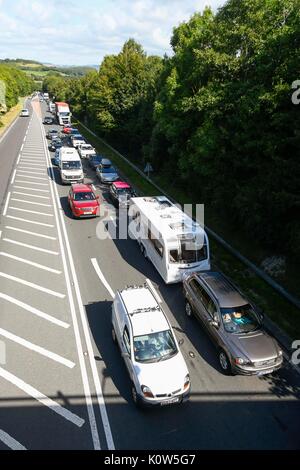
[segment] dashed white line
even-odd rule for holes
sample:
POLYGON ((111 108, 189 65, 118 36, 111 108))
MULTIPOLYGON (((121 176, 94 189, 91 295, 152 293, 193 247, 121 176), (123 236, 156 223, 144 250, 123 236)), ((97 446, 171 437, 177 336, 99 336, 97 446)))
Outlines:
POLYGON ((35 245, 25 244, 25 243, 10 239, 6 238, 3 238, 3 241, 7 241, 6 242, 27 248, 37 251, 43 252, 54 255, 59 255, 59 253, 54 251, 38 247, 34 246, 35 245))
POLYGON ((61 271, 54 269, 44 265, 39 264, 23 258, 15 256, 5 252, 0 252, 0 255, 23 263, 46 271, 51 272, 55 274, 61 274, 61 271))
POLYGON ((11 186, 13 184, 15 179, 16 173, 17 170, 15 168, 13 174, 11 181, 11 186))
POLYGON ((108 283, 103 274, 100 268, 96 259, 94 258, 92 259, 91 260, 92 264, 99 278, 110 294, 113 299, 115 296, 114 292, 108 283))
POLYGON ((69 368, 73 368, 75 365, 75 363, 61 356, 46 349, 24 339, 4 329, 0 328, 0 336, 4 337, 14 342, 19 344, 24 347, 40 354, 53 360, 54 361, 64 365, 69 368))
POLYGON ((38 233, 22 229, 10 226, 5 226, 6 229, 8 229, 16 231, 38 237, 52 240, 56 240, 56 237, 51 236, 38 233))
POLYGON ((0 429, 0 440, 8 447, 13 450, 23 450, 21 451, 27 450, 23 445, 7 433, 4 430, 0 429))
POLYGON ((54 228, 54 225, 49 224, 45 223, 38 222, 26 219, 13 216, 9 215, 6 216, 6 217, 11 219, 20 221, 33 224, 35 225, 46 226, 44 227, 54 228))
POLYGON ((11 194, 9 191, 8 193, 4 209, 3 214, 3 216, 6 216, 7 211, 8 207, 9 201, 11 194))
POLYGON ((53 214, 47 213, 36 211, 29 210, 25 209, 17 208, 13 206, 10 206, 9 209, 17 210, 19 211, 35 214, 42 215, 50 217, 53 217, 53 214))
POLYGON ((48 397, 33 387, 9 372, 4 369, 0 367, 0 376, 17 387, 28 395, 32 396, 35 399, 50 409, 75 425, 81 428, 85 421, 81 418, 67 409, 63 407, 57 402, 48 397))
POLYGON ((20 153, 18 156, 18 157, 16 165, 18 165, 20 161, 21 155, 20 153))
POLYGON ((35 308, 6 294, 0 292, 0 298, 20 307, 22 309, 27 311, 56 325, 66 329, 70 327, 70 325, 69 324, 54 317, 35 308))
POLYGON ((12 190, 13 194, 17 194, 26 196, 33 197, 41 199, 45 199, 49 200, 49 197, 47 196, 43 196, 34 194, 26 193, 18 191, 13 191, 12 190))
POLYGON ((50 295, 60 298, 65 298, 65 294, 62 294, 44 287, 38 285, 17 277, 1 272, 0 273, 0 277, 3 277, 7 279, 32 288, 39 291, 47 293, 50 295))
POLYGON ((12 197, 11 200, 11 201, 15 201, 20 202, 27 204, 36 205, 46 207, 52 207, 52 205, 50 204, 34 202, 35 201, 30 201, 22 199, 12 197))

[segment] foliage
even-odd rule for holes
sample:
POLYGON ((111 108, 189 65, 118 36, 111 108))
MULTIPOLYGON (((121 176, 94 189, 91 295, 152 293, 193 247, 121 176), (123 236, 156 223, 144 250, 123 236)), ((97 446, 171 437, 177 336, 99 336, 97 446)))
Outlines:
POLYGON ((6 110, 3 106, 3 111, 7 111, 12 107, 16 105, 20 96, 25 96, 32 93, 34 87, 33 82, 25 73, 15 68, 8 66, 0 64, 0 80, 5 86, 4 88, 5 92, 5 100, 6 110))

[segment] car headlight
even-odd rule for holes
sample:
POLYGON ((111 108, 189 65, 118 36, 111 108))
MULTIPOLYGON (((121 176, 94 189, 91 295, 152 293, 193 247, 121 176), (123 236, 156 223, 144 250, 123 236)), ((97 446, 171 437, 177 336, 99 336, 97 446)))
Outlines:
POLYGON ((189 386, 190 384, 190 378, 188 373, 185 377, 184 382, 184 387, 183 387, 185 391, 189 386))
POLYGON ((154 397, 153 393, 152 393, 150 388, 144 385, 142 385, 141 388, 143 395, 147 398, 154 398, 154 397))
POLYGON ((236 357, 235 359, 235 363, 239 365, 243 365, 250 364, 250 361, 246 359, 240 357, 236 357))
POLYGON ((278 355, 281 356, 283 355, 283 351, 281 350, 280 349, 278 355))

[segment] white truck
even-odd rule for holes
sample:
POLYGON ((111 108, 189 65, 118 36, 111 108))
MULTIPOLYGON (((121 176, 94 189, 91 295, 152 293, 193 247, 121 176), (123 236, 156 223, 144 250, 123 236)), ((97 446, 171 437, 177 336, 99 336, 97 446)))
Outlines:
POLYGON ((45 101, 49 100, 49 94, 47 93, 43 93, 43 97, 45 101))
POLYGON ((71 114, 68 103, 62 102, 56 102, 55 105, 55 109, 58 123, 61 125, 70 125, 71 123, 71 114))
POLYGON ((80 157, 76 149, 68 147, 61 147, 59 155, 59 165, 61 180, 62 184, 69 184, 77 182, 82 183, 84 182, 84 177, 83 170, 80 157))
POLYGON ((83 143, 79 145, 78 144, 77 150, 78 148, 78 152, 81 158, 87 158, 92 155, 96 155, 95 147, 94 149, 91 144, 83 143))

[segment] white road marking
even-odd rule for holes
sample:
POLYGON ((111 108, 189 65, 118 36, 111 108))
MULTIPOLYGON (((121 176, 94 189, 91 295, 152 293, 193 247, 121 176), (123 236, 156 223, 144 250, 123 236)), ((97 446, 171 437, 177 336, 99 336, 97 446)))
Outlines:
POLYGON ((28 181, 18 180, 16 180, 16 183, 27 184, 32 185, 47 186, 48 186, 48 183, 40 183, 28 181))
POLYGON ((31 171, 26 171, 28 170, 19 169, 22 167, 19 167, 18 172, 24 174, 22 173, 29 174, 45 175, 45 171, 37 171, 37 169, 31 169, 31 171))
POLYGON ((37 163, 37 159, 33 159, 27 158, 22 157, 20 161, 20 163, 24 164, 25 163, 30 163, 30 165, 42 167, 45 167, 45 163, 39 162, 41 163, 37 163))
POLYGON ((33 249, 33 250, 43 252, 54 255, 59 255, 59 253, 54 251, 38 247, 34 246, 35 245, 25 244, 25 243, 10 239, 6 238, 3 238, 3 241, 20 246, 22 246, 26 248, 33 249))
POLYGON ((0 292, 0 298, 18 306, 19 307, 31 313, 52 323, 58 326, 62 327, 66 329, 70 327, 71 326, 67 323, 56 318, 37 309, 29 305, 10 296, 0 292))
POLYGON ((49 200, 49 197, 48 196, 44 196, 33 194, 26 193, 18 191, 11 191, 15 194, 18 194, 26 196, 38 198, 45 199, 49 200))
POLYGON ((54 225, 44 223, 33 221, 26 219, 13 216, 9 215, 6 216, 6 217, 11 219, 20 221, 30 223, 36 225, 45 226, 50 228, 54 228, 54 225))
POLYGON ((7 211, 8 207, 9 201, 11 194, 9 191, 8 193, 4 209, 3 214, 3 216, 6 216, 7 211))
POLYGON ((0 328, 0 336, 4 337, 14 342, 19 344, 24 347, 40 354, 53 360, 54 361, 66 366, 67 367, 72 369, 75 365, 75 363, 61 356, 46 349, 24 339, 4 329, 0 328))
POLYGON ((17 387, 28 395, 32 396, 35 399, 50 409, 75 425, 81 428, 85 421, 81 418, 67 409, 63 407, 58 403, 48 397, 33 387, 1 367, 0 368, 0 376, 17 387))
MULTIPOLYGON (((21 174, 20 176, 23 178, 35 179, 38 180, 45 181, 48 179, 44 178, 31 176, 26 176, 28 175, 21 174)), ((21 170, 18 170, 18 174, 23 173, 21 170)))
POLYGON ((15 179, 16 173, 17 170, 15 168, 13 174, 11 181, 11 186, 13 184, 15 179))
POLYGON ((18 156, 18 157, 16 165, 18 165, 20 161, 21 155, 20 153, 18 156))
POLYGON ((24 143, 22 143, 20 150, 22 152, 24 145, 24 143))
POLYGON ((51 268, 48 267, 44 265, 39 264, 23 258, 15 256, 5 252, 0 252, 0 256, 4 256, 31 266, 57 274, 61 274, 61 271, 51 268))
POLYGON ((0 271, 0 276, 18 283, 25 285, 34 289, 40 291, 47 293, 50 295, 60 298, 65 298, 65 295, 57 292, 38 285, 17 277, 1 272, 0 271))
POLYGON ((18 228, 10 226, 5 226, 6 229, 10 229, 16 231, 28 234, 38 237, 52 240, 56 240, 56 237, 54 237, 47 235, 42 234, 30 231, 18 228))
POLYGON ((7 433, 4 430, 0 429, 0 440, 8 447, 13 450, 23 450, 21 451, 27 450, 26 448, 15 439, 7 433))
POLYGON ((36 171, 39 170, 46 170, 46 166, 45 168, 44 166, 38 167, 34 164, 29 164, 35 166, 19 166, 19 169, 25 169, 19 171, 31 170, 31 173, 34 172, 38 174, 45 174, 45 171, 36 171))
POLYGON ((114 299, 115 295, 114 292, 108 283, 103 274, 100 268, 96 259, 94 258, 92 259, 91 260, 92 264, 99 278, 110 294, 113 299, 114 299))
MULTIPOLYGON (((85 397, 90 426, 94 449, 99 450, 101 449, 95 413, 91 396, 91 392, 87 372, 87 366, 86 366, 83 354, 83 348, 75 306, 75 302, 71 286, 71 281, 67 263, 64 242, 67 238, 62 211, 59 211, 60 206, 60 201, 55 182, 54 173, 51 166, 50 156, 44 139, 44 145, 45 153, 48 165, 51 169, 50 171, 52 178, 50 181, 50 186, 58 235, 59 242, 61 250, 61 257, 63 265, 67 289, 69 303, 77 349, 81 375, 85 397), (60 219, 64 230, 64 239, 60 224, 60 219)), ((45 136, 45 132, 40 119, 39 119, 42 135, 45 136)), ((81 300, 80 316, 85 315, 81 300)), ((75 284, 78 283, 77 279, 73 277, 75 284)), ((84 336, 86 341, 86 330, 84 336)), ((91 350, 89 348, 89 355, 91 354, 91 350)), ((92 350, 92 356, 94 359, 94 354, 92 350)), ((98 390, 96 390, 97 394, 98 396, 98 390)))
POLYGON ((27 190, 30 189, 30 191, 41 192, 45 193, 49 193, 49 190, 40 189, 34 188, 25 187, 17 185, 14 185, 14 188, 23 189, 27 190))
POLYGON ((17 208, 13 206, 10 206, 9 209, 17 210, 19 211, 35 214, 42 215, 50 217, 53 217, 53 214, 46 213, 35 211, 25 209, 17 208))
POLYGON ((11 198, 11 201, 15 201, 24 203, 28 204, 41 206, 48 207, 52 207, 52 205, 50 204, 40 203, 17 198, 11 198))

